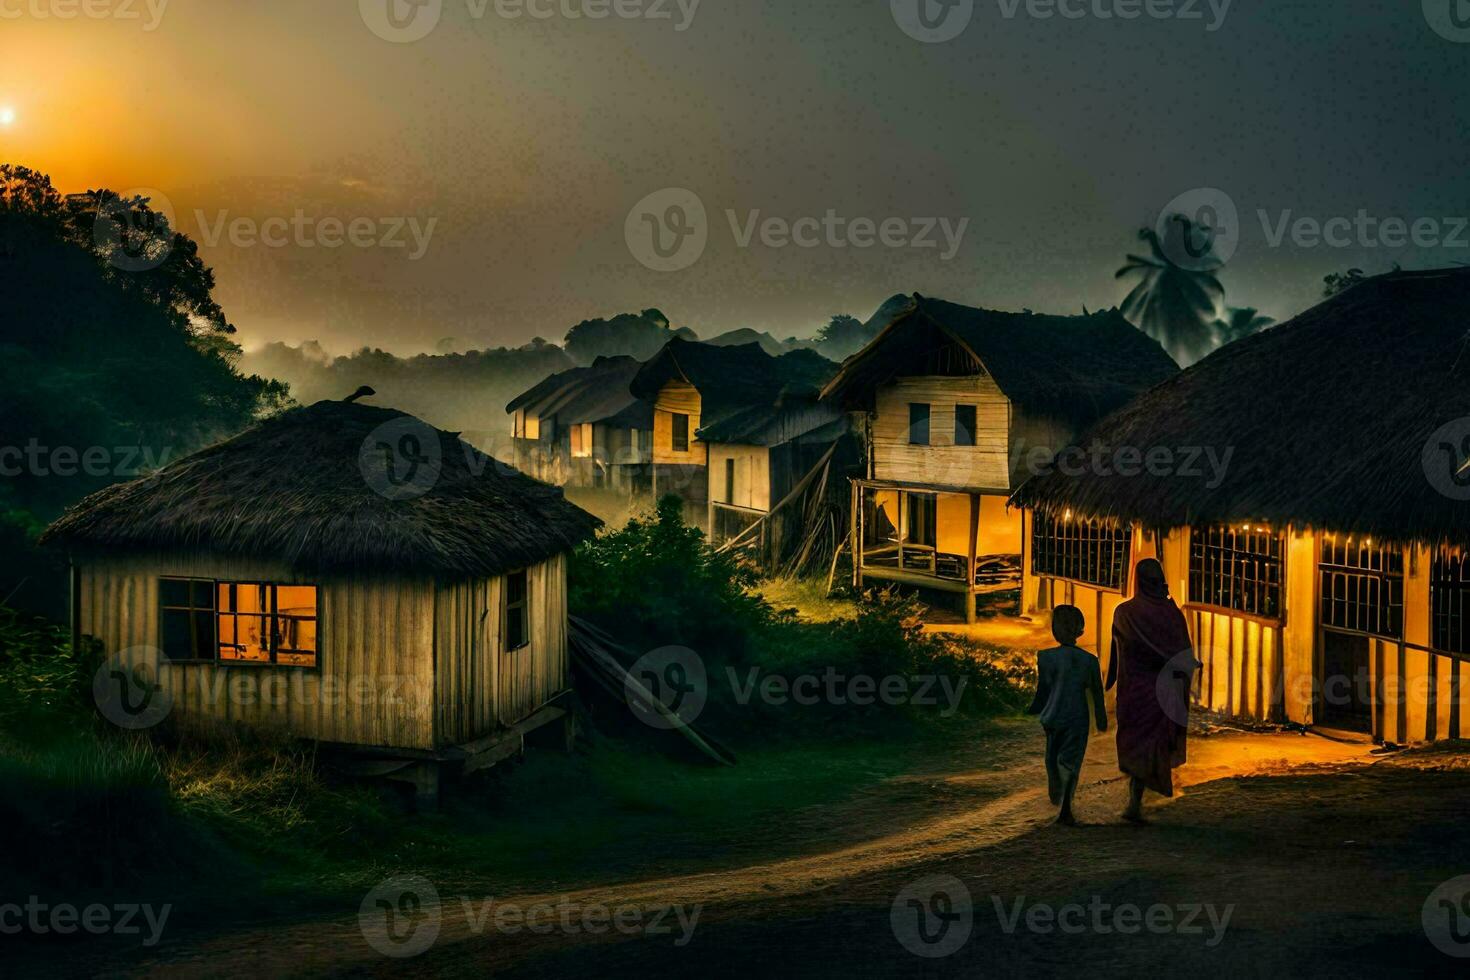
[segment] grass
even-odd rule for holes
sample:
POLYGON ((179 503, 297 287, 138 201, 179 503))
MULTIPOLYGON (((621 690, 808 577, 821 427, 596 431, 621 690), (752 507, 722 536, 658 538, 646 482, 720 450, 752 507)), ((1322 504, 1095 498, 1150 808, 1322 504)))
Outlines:
POLYGON ((839 595, 827 595, 826 581, 813 578, 780 577, 763 579, 750 590, 778 610, 792 610, 801 621, 811 623, 828 623, 841 619, 854 619, 858 612, 858 605, 851 597, 839 595))

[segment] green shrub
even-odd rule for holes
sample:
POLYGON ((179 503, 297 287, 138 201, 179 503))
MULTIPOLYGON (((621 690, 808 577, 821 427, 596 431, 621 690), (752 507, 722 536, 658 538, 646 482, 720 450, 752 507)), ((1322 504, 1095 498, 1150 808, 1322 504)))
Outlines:
POLYGON ((707 675, 707 702, 698 723, 725 740, 765 737, 773 732, 822 734, 846 724, 872 734, 926 717, 985 716, 1020 710, 1027 698, 1023 678, 998 663, 1001 653, 969 641, 923 631, 915 603, 884 596, 856 607, 856 614, 823 622, 804 621, 792 610, 778 611, 751 590, 756 578, 733 559, 709 548, 700 532, 683 524, 678 500, 662 500, 653 520, 636 519, 578 550, 571 567, 572 612, 593 620, 635 652, 673 645, 689 647, 701 658, 707 675))

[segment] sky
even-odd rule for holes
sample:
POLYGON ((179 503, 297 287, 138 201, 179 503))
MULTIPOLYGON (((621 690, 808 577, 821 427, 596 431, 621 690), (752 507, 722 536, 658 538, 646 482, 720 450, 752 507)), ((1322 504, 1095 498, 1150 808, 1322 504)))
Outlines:
POLYGON ((99 187, 149 194, 198 242, 218 277, 217 295, 247 346, 314 339, 336 351, 375 346, 401 353, 558 340, 579 320, 654 306, 705 336, 742 327, 806 336, 837 312, 866 318, 891 294, 916 292, 985 307, 1066 313, 1117 305, 1128 290, 1113 274, 1176 200, 1227 214, 1226 302, 1285 318, 1313 304, 1325 274, 1357 266, 1370 272, 1470 262, 1470 86, 1470 17, 1460 0, 943 0, 788 0, 0 0, 0 159, 47 171, 64 192, 99 187))

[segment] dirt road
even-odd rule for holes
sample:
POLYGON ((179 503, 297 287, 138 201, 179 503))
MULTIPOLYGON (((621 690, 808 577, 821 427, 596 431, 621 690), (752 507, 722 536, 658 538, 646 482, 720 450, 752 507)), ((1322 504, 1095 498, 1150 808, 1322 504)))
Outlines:
MULTIPOLYGON (((842 950, 874 944, 874 962, 886 962, 895 949, 911 967, 932 965, 903 951, 887 922, 888 906, 906 881, 954 868, 983 868, 1004 849, 1054 848, 1056 854, 1036 857, 1041 868, 1077 864, 1080 850, 1120 834, 1177 845, 1165 828, 1194 803, 1193 788, 1213 780, 1294 773, 1340 774, 1372 763, 1368 745, 1336 743, 1316 736, 1223 734, 1193 741, 1191 762, 1179 774, 1184 793, 1157 808, 1161 833, 1116 826, 1123 795, 1110 738, 1095 739, 1078 797, 1078 816, 1094 825, 1064 839, 1062 829, 1047 826, 1051 813, 1039 784, 1039 740, 1018 735, 1001 768, 895 779, 882 796, 889 802, 911 798, 916 818, 899 829, 797 858, 720 871, 538 895, 481 895, 467 888, 420 902, 419 886, 406 905, 399 884, 385 889, 386 912, 370 907, 368 920, 388 924, 385 914, 402 911, 398 935, 375 937, 384 949, 419 954, 411 957, 385 956, 365 939, 357 909, 345 910, 341 919, 276 926, 217 937, 128 965, 129 970, 175 976, 202 976, 243 970, 268 975, 336 973, 442 974, 575 969, 598 972, 602 955, 651 960, 684 974, 697 961, 703 971, 742 961, 748 970, 810 966, 815 974, 854 972, 844 959, 811 963, 801 953, 820 937, 832 938, 822 922, 841 922, 842 950), (496 920, 496 910, 532 911, 549 906, 562 921, 544 933, 517 919, 496 920), (625 913, 627 930, 584 918, 586 909, 625 913), (982 801, 936 811, 932 800, 982 801), (669 915, 654 924, 655 910, 672 908, 685 916, 669 915), (677 946, 696 916, 691 942, 677 946), (418 926, 433 923, 432 937, 418 926), (718 963, 705 960, 717 948, 718 963), (732 945, 747 955, 730 956, 732 945)), ((833 834, 852 838, 862 812, 835 807, 833 834)), ((880 824, 893 826, 890 812, 880 824)))

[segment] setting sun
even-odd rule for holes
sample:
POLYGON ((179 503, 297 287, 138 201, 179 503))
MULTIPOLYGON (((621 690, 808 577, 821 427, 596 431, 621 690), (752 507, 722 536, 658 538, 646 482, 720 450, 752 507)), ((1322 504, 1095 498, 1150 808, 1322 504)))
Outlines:
POLYGON ((13 108, 7 106, 5 107, 0 107, 0 126, 9 127, 16 121, 16 114, 13 108))

